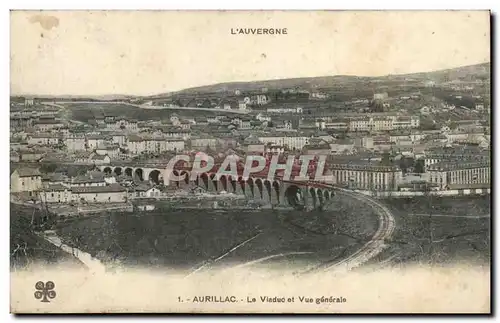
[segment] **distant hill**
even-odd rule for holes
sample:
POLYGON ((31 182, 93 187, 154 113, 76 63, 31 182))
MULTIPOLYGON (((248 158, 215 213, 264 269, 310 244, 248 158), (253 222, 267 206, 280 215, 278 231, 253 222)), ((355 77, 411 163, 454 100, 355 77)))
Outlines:
POLYGON ((210 92, 222 92, 240 90, 245 91, 254 90, 258 90, 263 88, 274 89, 293 88, 298 87, 305 89, 329 87, 337 85, 353 83, 392 81, 407 79, 422 80, 430 80, 438 82, 444 82, 456 79, 471 80, 479 78, 486 79, 490 79, 490 63, 479 64, 437 71, 396 75, 391 75, 376 77, 350 76, 343 75, 301 78, 282 79, 245 82, 235 82, 221 83, 185 89, 174 93, 165 93, 148 97, 153 98, 167 97, 176 94, 188 94, 210 92))
POLYGON ((449 69, 430 72, 416 73, 411 74, 399 75, 394 76, 394 78, 402 78, 427 79, 436 81, 440 82, 444 82, 454 80, 470 80, 481 79, 483 80, 490 79, 490 73, 491 63, 482 63, 484 64, 479 64, 449 69))
MULTIPOLYGON (((117 95, 101 95, 91 96, 69 95, 57 96, 35 95, 25 95, 45 99, 59 99, 86 100, 113 101, 131 99, 137 98, 152 99, 166 98, 177 95, 186 95, 198 93, 235 92, 235 90, 248 91, 258 90, 265 88, 272 90, 288 88, 297 88, 309 90, 316 88, 323 88, 342 87, 352 85, 361 85, 364 83, 381 83, 385 82, 390 85, 394 82, 405 80, 423 81, 428 80, 440 83, 454 80, 473 81, 478 79, 485 80, 490 80, 490 63, 478 64, 437 71, 396 75, 389 75, 377 77, 349 76, 344 75, 281 79, 246 82, 233 82, 221 83, 184 89, 176 92, 163 93, 149 96, 117 95)), ((25 97, 20 95, 16 95, 16 97, 25 97)))
POLYGON ((11 98, 18 99, 24 99, 24 97, 34 97, 38 99, 44 99, 51 100, 55 99, 68 100, 83 100, 106 101, 111 101, 124 100, 134 98, 137 96, 129 95, 119 95, 121 94, 113 95, 114 94, 108 95, 97 95, 93 96, 75 95, 62 95, 58 96, 48 95, 38 95, 26 94, 24 95, 16 95, 11 98))

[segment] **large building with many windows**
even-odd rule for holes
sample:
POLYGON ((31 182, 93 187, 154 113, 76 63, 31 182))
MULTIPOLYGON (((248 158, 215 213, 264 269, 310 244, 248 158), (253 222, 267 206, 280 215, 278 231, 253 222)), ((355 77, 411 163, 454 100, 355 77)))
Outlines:
POLYGON ((259 141, 265 144, 273 144, 282 146, 287 147, 291 150, 301 150, 305 145, 309 144, 310 137, 294 134, 270 134, 272 135, 258 136, 259 141))
POLYGON ((335 178, 337 185, 349 187, 351 189, 385 191, 393 191, 398 189, 398 184, 401 183, 402 177, 402 173, 401 169, 395 166, 383 166, 367 163, 341 163, 337 164, 329 164, 328 166, 335 178))
POLYGON ((491 171, 490 166, 490 161, 488 160, 473 161, 469 160, 457 160, 455 161, 447 161, 433 164, 428 167, 429 179, 430 182, 438 185, 439 189, 444 190, 452 189, 483 188, 488 188, 491 186, 490 179, 490 175, 491 171))
POLYGON ((407 129, 418 128, 420 125, 420 118, 413 116, 377 116, 375 117, 365 117, 353 118, 349 120, 348 127, 349 131, 387 131, 399 129, 407 129))
POLYGON ((180 152, 184 150, 184 140, 180 138, 174 138, 152 137, 144 137, 133 135, 128 137, 127 147, 130 153, 137 155, 143 153, 160 153, 168 151, 180 152))

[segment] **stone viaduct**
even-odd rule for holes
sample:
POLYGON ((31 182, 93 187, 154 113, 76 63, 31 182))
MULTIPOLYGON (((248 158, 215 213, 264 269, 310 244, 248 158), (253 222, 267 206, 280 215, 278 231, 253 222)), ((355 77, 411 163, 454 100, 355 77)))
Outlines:
POLYGON ((190 169, 182 170, 177 169, 173 170, 173 175, 180 176, 184 176, 184 180, 178 181, 164 180, 168 177, 165 168, 159 165, 143 165, 139 166, 127 165, 103 165, 97 166, 101 171, 118 175, 124 174, 140 181, 149 181, 156 184, 161 184, 169 186, 174 185, 179 188, 194 187, 200 187, 209 192, 224 192, 245 195, 248 199, 262 202, 274 206, 283 206, 304 207, 309 209, 323 207, 334 195, 334 190, 330 187, 311 182, 284 181, 280 179, 275 179, 271 181, 266 178, 256 177, 243 178, 241 175, 236 178, 226 175, 208 172, 200 173, 192 177, 190 169))

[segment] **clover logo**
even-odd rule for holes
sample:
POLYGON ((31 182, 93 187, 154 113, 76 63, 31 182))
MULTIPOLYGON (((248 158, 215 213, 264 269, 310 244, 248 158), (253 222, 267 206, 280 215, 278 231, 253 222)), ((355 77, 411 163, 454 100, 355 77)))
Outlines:
POLYGON ((55 286, 54 282, 50 281, 45 282, 39 281, 35 284, 35 289, 37 290, 34 294, 35 298, 37 299, 41 299, 41 302, 50 302, 49 298, 50 299, 54 299, 56 297, 56 293, 54 290, 55 286))

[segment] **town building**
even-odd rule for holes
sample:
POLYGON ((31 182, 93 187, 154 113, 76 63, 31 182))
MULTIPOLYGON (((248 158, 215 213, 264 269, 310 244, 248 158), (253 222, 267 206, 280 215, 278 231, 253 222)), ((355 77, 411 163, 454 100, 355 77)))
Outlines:
POLYGON ((266 110, 268 114, 284 114, 286 113, 299 114, 303 113, 303 108, 301 107, 295 107, 291 108, 283 107, 275 107, 271 108, 267 108, 267 110, 266 110))
POLYGON ((266 144, 270 143, 273 144, 286 147, 290 150, 300 150, 309 143, 309 137, 297 134, 284 133, 280 134, 274 134, 262 135, 257 138, 261 143, 266 144))
POLYGON ((202 138, 196 138, 192 137, 190 141, 190 143, 191 149, 200 150, 205 150, 208 148, 207 147, 211 149, 216 149, 218 141, 217 138, 213 138, 206 136, 208 137, 202 138))
POLYGON ((331 147, 329 143, 323 140, 316 138, 312 138, 309 143, 302 148, 304 154, 313 155, 330 155, 331 153, 331 147))
POLYGON ((36 121, 33 122, 33 126, 37 131, 42 132, 49 132, 56 129, 62 128, 65 126, 63 122, 63 121, 55 119, 56 118, 47 117, 49 118, 40 118, 36 121))
POLYGON ((68 203, 72 201, 71 188, 62 184, 50 184, 40 192, 40 198, 42 202, 47 203, 68 203))
POLYGON ((135 120, 127 120, 126 118, 120 117, 121 118, 116 118, 105 120, 106 128, 106 129, 111 130, 118 130, 125 131, 134 132, 138 131, 138 122, 135 120))
POLYGON ((260 154, 265 152, 265 147, 266 145, 253 135, 251 135, 245 139, 243 143, 244 150, 248 153, 258 153, 260 154))
POLYGON ((490 184, 491 176, 490 161, 488 160, 477 161, 463 160, 458 160, 456 161, 449 161, 437 163, 430 165, 427 170, 429 174, 429 179, 430 183, 437 184, 440 190, 461 189, 488 188, 492 185, 490 184))
POLYGON ((156 187, 151 186, 142 184, 141 184, 132 188, 128 191, 128 195, 129 199, 133 200, 134 199, 155 198, 161 197, 164 193, 156 187))
POLYGON ((168 151, 179 152, 184 151, 185 147, 184 140, 179 138, 172 138, 154 137, 140 136, 132 135, 134 136, 129 136, 127 145, 128 151, 132 154, 138 155, 144 153, 160 153, 168 151))
POLYGON ((97 149, 98 146, 103 145, 108 141, 108 138, 105 136, 101 134, 91 134, 87 136, 87 147, 89 150, 93 150, 97 149))
POLYGON ((97 203, 122 203, 128 201, 127 189, 118 184, 110 184, 112 185, 101 186, 97 186, 71 187, 71 197, 72 201, 76 202, 97 203))
POLYGON ((85 151, 86 149, 86 140, 84 134, 71 134, 71 135, 64 139, 65 146, 67 151, 70 152, 85 151))
POLYGON ((44 151, 40 151, 33 149, 20 149, 18 152, 20 156, 20 161, 27 162, 37 162, 41 160, 44 157, 45 153, 44 151))
POLYGON ((42 179, 41 174, 38 169, 26 168, 17 168, 10 176, 10 186, 11 192, 15 193, 20 192, 29 192, 31 196, 33 192, 39 191, 42 187, 42 179))
POLYGON ((34 134, 28 135, 27 139, 29 145, 54 146, 60 144, 60 136, 59 134, 49 133, 36 133, 34 134))
POLYGON ((355 147, 355 140, 347 138, 343 139, 339 139, 335 140, 328 145, 330 145, 330 149, 332 154, 338 154, 351 153, 354 151, 355 147))
POLYGON ((96 153, 97 154, 93 155, 90 159, 90 162, 95 165, 107 165, 111 163, 111 159, 110 156, 106 155, 100 155, 96 153))
POLYGON ((118 144, 116 143, 106 143, 98 145, 95 151, 97 154, 102 156, 107 155, 112 159, 117 158, 120 154, 120 148, 118 144))
POLYGON ((343 163, 336 163, 334 159, 332 164, 328 163, 328 169, 332 171, 337 185, 346 186, 351 189, 385 191, 394 191, 398 190, 398 185, 401 181, 402 175, 402 170, 395 166, 382 166, 369 163, 363 163, 362 161, 343 163))

